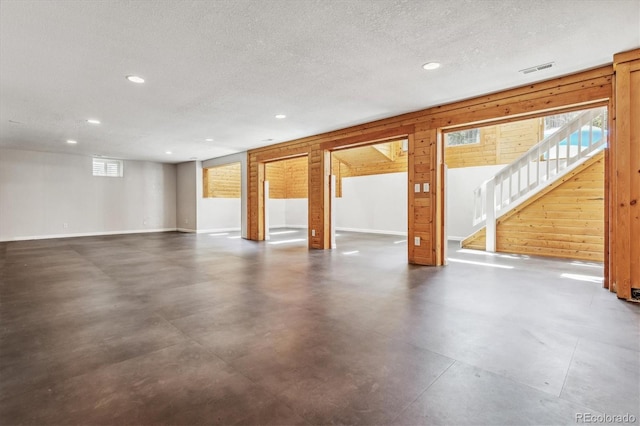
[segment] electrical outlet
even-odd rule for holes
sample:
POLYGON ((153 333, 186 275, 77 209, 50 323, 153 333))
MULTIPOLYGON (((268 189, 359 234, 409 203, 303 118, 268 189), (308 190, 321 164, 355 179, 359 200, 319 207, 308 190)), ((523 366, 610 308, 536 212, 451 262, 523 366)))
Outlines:
POLYGON ((64 229, 68 229, 69 225, 68 227, 68 223, 64 222, 66 223, 63 223, 63 227, 64 229))
POLYGON ((189 224, 189 219, 185 219, 184 222, 185 224, 189 224))
POLYGON ((316 231, 314 230, 313 229, 311 233, 312 237, 315 237, 316 235, 316 231))
POLYGON ((420 246, 421 242, 421 238, 419 237, 414 237, 414 245, 416 246, 420 246))
POLYGON ((417 182, 414 186, 414 192, 418 193, 421 192, 421 185, 418 183, 417 182))
POLYGON ((143 220, 143 225, 147 225, 147 220, 143 220))
POLYGON ((423 192, 427 193, 430 192, 430 184, 428 183, 424 183, 423 186, 423 192))

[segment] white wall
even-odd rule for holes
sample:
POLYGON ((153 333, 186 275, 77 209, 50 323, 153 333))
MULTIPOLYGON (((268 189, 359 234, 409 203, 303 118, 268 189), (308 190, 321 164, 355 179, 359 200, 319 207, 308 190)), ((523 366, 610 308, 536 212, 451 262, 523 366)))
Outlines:
POLYGON ((335 206, 336 230, 342 230, 406 235, 408 225, 407 194, 407 172, 366 176, 342 178, 342 197, 335 199, 335 206))
POLYGON ((135 161, 124 161, 124 178, 92 177, 92 157, 64 154, 4 149, 0 149, 0 241, 23 239, 104 234, 176 229, 176 165, 135 161))
POLYGON ((199 181, 199 185, 202 185, 202 168, 218 166, 235 163, 241 163, 241 186, 242 190, 240 199, 233 199, 203 198, 201 186, 199 191, 198 212, 198 231, 205 232, 212 230, 233 229, 240 227, 242 238, 247 238, 247 154, 246 152, 242 152, 204 161, 197 167, 200 175, 199 181))
POLYGON ((267 226, 271 229, 272 228, 286 227, 286 199, 271 199, 271 197, 268 201, 268 207, 269 211, 268 220, 269 222, 267 226))
POLYGON ((490 166, 469 167, 448 169, 446 187, 446 223, 448 239, 457 240, 462 240, 477 230, 480 227, 473 227, 473 210, 474 206, 473 191, 485 181, 490 178, 503 168, 505 165, 494 165, 490 166))
POLYGON ((232 231, 241 230, 241 198, 202 198, 198 206, 198 232, 232 231))
POLYGON ((308 221, 308 198, 300 198, 298 199, 269 199, 269 228, 289 227, 300 228, 306 228, 308 221))
POLYGON ((198 210, 197 206, 198 198, 202 194, 198 194, 197 175, 197 166, 196 162, 185 162, 177 165, 177 222, 177 228, 182 231, 192 232, 196 232, 198 228, 197 217, 198 210))
POLYGON ((298 198, 296 199, 286 199, 285 222, 287 227, 302 228, 307 228, 308 224, 308 198, 298 198))

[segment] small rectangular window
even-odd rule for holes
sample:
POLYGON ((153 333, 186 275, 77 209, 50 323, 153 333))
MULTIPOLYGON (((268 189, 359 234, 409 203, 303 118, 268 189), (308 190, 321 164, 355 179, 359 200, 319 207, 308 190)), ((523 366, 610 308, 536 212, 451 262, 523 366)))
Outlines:
POLYGON ((93 176, 114 177, 123 177, 123 161, 121 160, 110 159, 100 158, 93 158, 93 176))
POLYGON ((454 132, 446 133, 445 138, 446 146, 457 146, 462 145, 475 144, 480 142, 480 130, 477 128, 471 129, 454 132))

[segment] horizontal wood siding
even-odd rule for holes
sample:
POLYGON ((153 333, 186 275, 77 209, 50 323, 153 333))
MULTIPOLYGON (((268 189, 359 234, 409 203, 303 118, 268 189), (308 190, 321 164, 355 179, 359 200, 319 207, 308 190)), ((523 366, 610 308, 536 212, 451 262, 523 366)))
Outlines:
POLYGON ((579 173, 523 207, 517 209, 497 221, 496 236, 496 250, 500 252, 537 255, 599 261, 604 261, 604 153, 598 153, 589 166, 579 173))
POLYGON ((239 162, 226 165, 203 169, 203 197, 208 198, 240 198, 241 194, 241 166, 239 162))
POLYGON ((269 181, 270 198, 276 199, 299 198, 307 198, 308 188, 308 161, 307 157, 300 157, 298 158, 290 159, 267 163, 265 166, 265 179, 269 181))
POLYGON ((480 127, 480 142, 475 144, 451 146, 445 148, 445 162, 449 168, 473 167, 489 165, 508 164, 520 157, 543 138, 542 122, 540 118, 535 118, 496 125, 480 127))
MULTIPOLYGON (((496 251, 500 252, 558 257, 598 261, 604 261, 604 238, 605 234, 604 209, 604 151, 589 160, 578 169, 521 205, 505 214, 497 221, 496 234, 496 251)), ((486 227, 464 239, 461 245, 465 248, 486 250, 486 227)))
POLYGON ((285 173, 285 166, 284 161, 278 161, 276 162, 265 164, 265 180, 269 182, 269 198, 278 199, 282 199, 286 198, 285 173))
POLYGON ((308 198, 308 157, 302 157, 300 158, 292 159, 284 161, 285 167, 285 173, 284 177, 286 190, 286 198, 308 198))

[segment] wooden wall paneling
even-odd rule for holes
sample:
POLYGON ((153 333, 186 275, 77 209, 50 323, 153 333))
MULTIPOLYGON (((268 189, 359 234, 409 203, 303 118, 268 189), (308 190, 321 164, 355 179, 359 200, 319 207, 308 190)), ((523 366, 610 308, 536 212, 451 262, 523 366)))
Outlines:
POLYGON ((410 235, 409 243, 414 245, 414 238, 420 237, 420 245, 413 248, 414 263, 426 265, 436 265, 436 252, 437 243, 436 222, 434 218, 436 206, 432 199, 435 190, 435 186, 437 170, 434 162, 437 152, 435 130, 428 129, 420 132, 416 131, 414 142, 413 169, 414 184, 420 185, 420 192, 414 192, 413 213, 413 231, 410 235), (422 190, 424 183, 430 183, 431 191, 426 193, 422 190))
POLYGON ((209 180, 210 182, 209 169, 204 167, 202 175, 203 183, 203 197, 206 198, 211 197, 210 193, 209 180))
POLYGON ((342 186, 341 161, 332 153, 331 160, 331 164, 332 174, 336 176, 336 198, 342 197, 342 186))
MULTIPOLYGON (((602 262, 604 258, 605 229, 604 218, 604 170, 605 166, 604 153, 601 152, 557 183, 552 185, 528 201, 503 215, 497 222, 497 251, 522 254, 530 254, 557 257, 564 257, 602 262)), ((468 248, 484 249, 486 241, 484 229, 463 241, 463 247, 468 248)))
POLYGON ((489 102, 463 108, 431 114, 427 120, 428 126, 435 128, 442 128, 469 123, 484 123, 502 117, 510 117, 508 121, 517 121, 537 111, 539 116, 546 115, 551 111, 570 105, 574 105, 580 109, 586 108, 599 103, 606 102, 611 94, 611 75, 604 77, 599 77, 591 81, 575 83, 566 86, 560 85, 552 90, 538 91, 533 91, 529 94, 509 97, 500 102, 489 102))
POLYGON ((330 186, 331 180, 331 152, 328 150, 322 150, 321 152, 323 176, 322 192, 323 198, 323 208, 322 215, 323 219, 322 224, 322 246, 318 248, 328 249, 331 248, 331 190, 330 186))
POLYGON ((322 249, 330 248, 330 186, 331 162, 330 151, 321 149, 318 143, 312 147, 309 157, 309 227, 308 232, 309 248, 322 249))
POLYGON ((444 190, 445 176, 446 171, 443 160, 444 154, 444 144, 443 135, 440 129, 435 129, 433 136, 432 150, 435 160, 432 164, 435 170, 431 198, 434 205, 434 218, 433 235, 436 242, 434 248, 434 264, 438 266, 445 264, 445 259, 444 259, 446 239, 445 227, 445 194, 444 190))
MULTIPOLYGON (((612 246, 611 239, 615 222, 616 221, 611 219, 614 211, 612 194, 613 188, 612 174, 615 169, 612 150, 616 144, 611 142, 615 140, 615 123, 613 119, 615 116, 615 106, 614 97, 612 96, 609 101, 608 108, 608 135, 607 146, 605 149, 605 192, 604 196, 605 206, 605 232, 604 269, 604 276, 603 287, 607 289, 611 292, 615 292, 612 282, 612 274, 611 261, 615 256, 612 246)), ((615 87, 615 74, 612 81, 613 87, 615 87)))
POLYGON ((632 289, 640 289, 640 61, 635 61, 635 68, 631 69, 630 77, 631 93, 632 99, 629 111, 630 121, 630 137, 629 141, 630 149, 630 215, 630 285, 632 289))
POLYGON ((448 167, 453 168, 469 167, 487 165, 492 165, 496 164, 497 151, 496 138, 496 126, 484 126, 479 129, 480 139, 479 143, 444 147, 445 153, 444 157, 448 167))
POLYGON ((285 174, 285 161, 275 161, 277 162, 265 163, 265 180, 269 181, 269 186, 270 198, 275 199, 283 199, 287 197, 285 174))
POLYGON ((303 157, 295 158, 282 161, 284 165, 284 172, 283 176, 285 191, 285 198, 308 198, 308 169, 309 165, 307 156, 303 157))
POLYGON ((536 118, 502 124, 495 126, 496 130, 496 164, 508 164, 517 159, 541 140, 540 127, 540 119, 536 118))
POLYGON ((610 149, 611 174, 610 179, 610 203, 611 207, 609 219, 610 242, 609 246, 610 250, 609 288, 617 293, 617 297, 629 300, 633 297, 633 289, 640 289, 640 132, 640 57, 640 49, 619 54, 614 56, 615 81, 614 112, 612 129, 614 137, 610 149))
POLYGON ((257 163, 257 180, 258 184, 256 197, 257 199, 257 209, 258 213, 257 222, 257 230, 256 239, 260 240, 264 240, 265 236, 265 213, 264 186, 266 170, 266 163, 257 163))
POLYGON ((565 257, 580 259, 603 261, 604 249, 604 152, 591 159, 592 164, 569 180, 563 183, 541 197, 522 208, 518 208, 509 216, 498 221, 498 251, 528 254, 542 253, 546 256, 565 257))
POLYGON ((615 126, 616 130, 615 149, 615 181, 613 194, 614 202, 616 207, 614 215, 616 224, 616 230, 613 240, 615 245, 614 274, 613 285, 619 298, 629 299, 631 295, 631 261, 630 257, 631 243, 630 211, 631 181, 631 165, 630 161, 631 149, 630 143, 631 133, 630 113, 632 92, 631 85, 631 72, 629 63, 616 64, 616 80, 615 97, 616 107, 615 126))
POLYGON ((241 194, 241 166, 239 162, 225 165, 203 169, 203 197, 208 198, 240 198, 241 194))
POLYGON ((415 138, 413 133, 408 136, 408 159, 407 163, 408 169, 408 192, 407 196, 408 204, 408 227, 407 231, 408 263, 417 263, 415 259, 414 233, 415 227, 415 197, 414 186, 416 182, 415 179, 415 170, 414 166, 415 158, 415 138))

